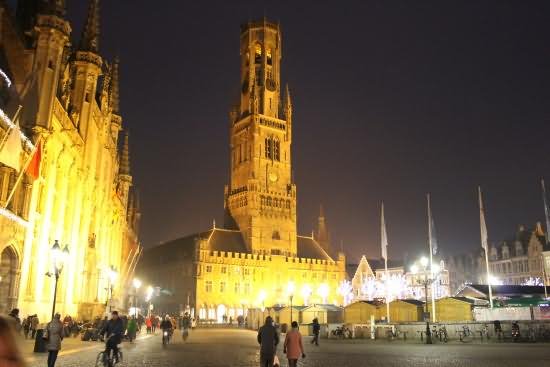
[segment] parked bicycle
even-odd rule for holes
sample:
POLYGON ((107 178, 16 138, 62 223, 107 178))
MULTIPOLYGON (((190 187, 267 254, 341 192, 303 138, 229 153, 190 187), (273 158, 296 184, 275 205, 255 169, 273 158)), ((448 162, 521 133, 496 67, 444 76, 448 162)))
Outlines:
POLYGON ((458 332, 460 341, 464 343, 470 342, 474 339, 473 338, 472 334, 468 326, 464 325, 461 330, 456 331, 458 332))

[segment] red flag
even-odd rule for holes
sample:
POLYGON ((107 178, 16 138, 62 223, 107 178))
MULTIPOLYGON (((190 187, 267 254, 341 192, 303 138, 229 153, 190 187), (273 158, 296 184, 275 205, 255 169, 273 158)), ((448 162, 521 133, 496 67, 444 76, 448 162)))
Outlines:
POLYGON ((32 157, 30 160, 26 170, 27 174, 35 180, 39 178, 40 174, 41 154, 42 156, 41 149, 41 142, 39 141, 34 152, 32 157))

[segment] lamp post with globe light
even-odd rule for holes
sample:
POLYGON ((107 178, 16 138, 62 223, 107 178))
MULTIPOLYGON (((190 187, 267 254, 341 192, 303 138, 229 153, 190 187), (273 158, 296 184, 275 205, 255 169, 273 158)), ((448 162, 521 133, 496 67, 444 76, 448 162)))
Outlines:
POLYGON ((292 325, 293 317, 293 299, 294 295, 295 287, 294 283, 292 281, 288 283, 287 288, 287 292, 289 296, 290 302, 290 321, 292 325))
POLYGON ((67 244, 62 250, 57 240, 55 240, 54 244, 51 249, 52 268, 52 272, 45 273, 49 277, 54 277, 55 279, 54 293, 53 297, 52 314, 52 320, 55 314, 55 309, 57 298, 57 294, 58 284, 59 278, 69 254, 68 248, 67 244))
POLYGON ((151 315, 151 302, 154 291, 153 287, 152 286, 148 286, 146 292, 146 298, 145 298, 148 303, 148 311, 147 316, 150 317, 151 315))
POLYGON ((113 293, 113 287, 118 277, 118 273, 116 269, 112 264, 108 269, 109 289, 108 287, 109 295, 109 313, 113 312, 112 311, 113 293))
MULTIPOLYGON (((422 277, 416 279, 417 283, 424 286, 425 298, 425 307, 424 318, 426 322, 426 344, 432 344, 432 340, 429 322, 428 295, 428 286, 432 285, 437 279, 439 273, 441 269, 438 264, 432 264, 431 269, 428 269, 429 261, 426 257, 422 257, 419 261, 420 265, 422 268, 422 277)), ((411 266, 411 272, 414 274, 418 274, 420 269, 416 263, 411 266)))
POLYGON ((133 282, 134 290, 135 288, 134 297, 134 311, 136 319, 138 316, 138 309, 137 305, 138 301, 138 296, 137 298, 138 291, 142 284, 142 283, 138 278, 134 278, 133 282))

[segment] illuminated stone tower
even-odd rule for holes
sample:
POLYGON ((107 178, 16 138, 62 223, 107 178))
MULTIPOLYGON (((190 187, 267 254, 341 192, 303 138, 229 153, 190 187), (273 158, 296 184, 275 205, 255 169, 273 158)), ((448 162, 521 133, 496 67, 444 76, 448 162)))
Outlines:
POLYGON ((281 102, 280 67, 282 52, 280 26, 265 20, 242 24, 240 53, 241 61, 241 79, 240 102, 230 113, 230 184, 226 186, 225 199, 225 206, 228 217, 227 227, 236 226, 241 231, 248 249, 255 254, 275 254, 297 256, 296 211, 296 188, 292 181, 291 170, 291 126, 292 107, 289 91, 285 87, 284 106, 281 102))

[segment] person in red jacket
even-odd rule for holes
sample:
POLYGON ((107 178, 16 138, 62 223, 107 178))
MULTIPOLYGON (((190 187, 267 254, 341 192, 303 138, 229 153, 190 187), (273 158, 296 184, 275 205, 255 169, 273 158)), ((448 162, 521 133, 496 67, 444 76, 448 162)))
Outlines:
POLYGON ((287 332, 284 343, 284 353, 286 353, 289 367, 296 367, 299 358, 305 358, 304 348, 303 347, 301 334, 298 330, 298 323, 294 320, 291 325, 292 329, 287 332))

